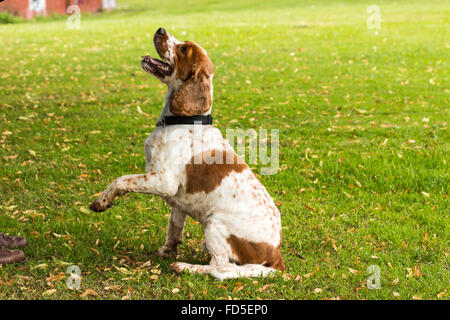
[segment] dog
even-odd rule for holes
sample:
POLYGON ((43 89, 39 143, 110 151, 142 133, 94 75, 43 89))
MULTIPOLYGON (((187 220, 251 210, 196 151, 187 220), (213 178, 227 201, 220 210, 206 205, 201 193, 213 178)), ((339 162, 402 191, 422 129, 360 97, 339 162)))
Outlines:
POLYGON ((146 55, 141 62, 142 69, 167 85, 168 89, 163 109, 155 129, 145 142, 146 173, 122 176, 114 181, 89 207, 94 211, 103 211, 110 207, 115 198, 129 192, 159 195, 171 208, 165 244, 156 253, 162 257, 176 258, 178 245, 182 242, 185 219, 189 216, 201 223, 205 237, 202 248, 211 254, 210 265, 198 265, 181 262, 173 262, 168 268, 178 274, 186 270, 195 273, 208 273, 219 279, 264 276, 285 268, 280 249, 282 238, 280 213, 266 189, 247 165, 237 155, 218 129, 211 126, 214 66, 204 49, 190 41, 179 41, 164 29, 159 27, 154 36, 154 46, 161 60, 146 55))

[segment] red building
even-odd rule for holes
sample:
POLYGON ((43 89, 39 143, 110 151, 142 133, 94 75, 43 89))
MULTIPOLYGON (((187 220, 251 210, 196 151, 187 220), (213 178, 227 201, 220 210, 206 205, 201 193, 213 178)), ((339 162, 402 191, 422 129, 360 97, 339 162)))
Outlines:
MULTIPOLYGON (((67 8, 72 5, 77 5, 80 9, 81 12, 87 12, 91 13, 99 11, 101 9, 109 10, 115 8, 115 0, 6 0, 0 3, 0 11, 7 11, 14 15, 20 16, 24 18, 29 19, 36 15, 49 15, 54 13, 59 14, 67 14, 67 8)), ((69 13, 73 13, 72 9, 69 13)))

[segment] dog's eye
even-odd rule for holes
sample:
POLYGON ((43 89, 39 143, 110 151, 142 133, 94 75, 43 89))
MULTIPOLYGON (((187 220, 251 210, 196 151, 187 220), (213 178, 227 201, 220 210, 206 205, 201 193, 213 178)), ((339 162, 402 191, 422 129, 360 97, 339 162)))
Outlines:
POLYGON ((180 49, 183 54, 186 54, 187 52, 187 47, 186 46, 182 46, 181 49, 180 49))

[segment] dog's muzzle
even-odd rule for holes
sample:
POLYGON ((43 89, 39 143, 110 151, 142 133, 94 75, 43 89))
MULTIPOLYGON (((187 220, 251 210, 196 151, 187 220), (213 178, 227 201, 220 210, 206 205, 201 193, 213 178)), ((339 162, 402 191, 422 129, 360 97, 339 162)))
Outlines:
POLYGON ((143 56, 142 58, 141 65, 144 71, 148 72, 160 78, 163 78, 171 75, 173 71, 173 67, 167 63, 163 61, 153 58, 150 56, 143 56))

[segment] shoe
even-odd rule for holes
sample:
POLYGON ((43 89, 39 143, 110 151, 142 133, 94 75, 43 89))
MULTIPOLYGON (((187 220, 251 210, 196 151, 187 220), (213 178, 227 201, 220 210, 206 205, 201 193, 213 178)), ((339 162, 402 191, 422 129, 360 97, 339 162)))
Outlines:
POLYGON ((19 262, 24 261, 26 257, 23 251, 19 250, 11 250, 4 247, 0 247, 0 264, 10 264, 19 262))
POLYGON ((28 244, 27 240, 23 237, 17 236, 10 236, 0 233, 0 247, 3 247, 11 249, 12 248, 20 248, 28 245, 28 244))

